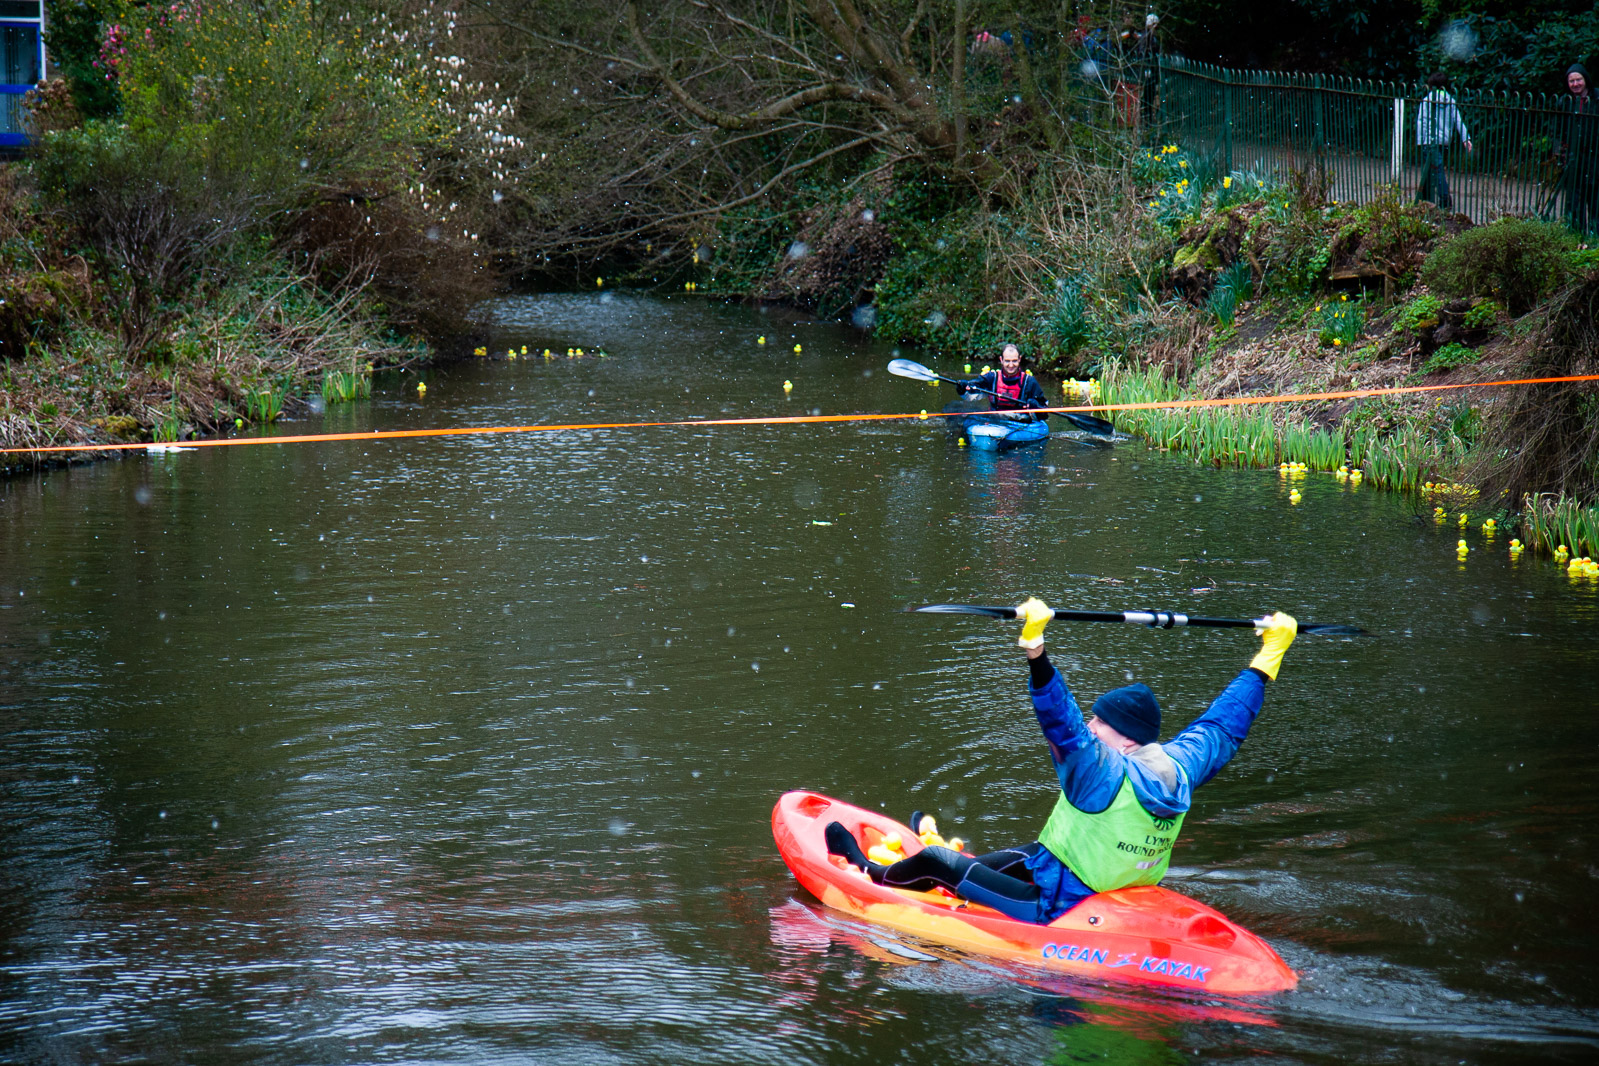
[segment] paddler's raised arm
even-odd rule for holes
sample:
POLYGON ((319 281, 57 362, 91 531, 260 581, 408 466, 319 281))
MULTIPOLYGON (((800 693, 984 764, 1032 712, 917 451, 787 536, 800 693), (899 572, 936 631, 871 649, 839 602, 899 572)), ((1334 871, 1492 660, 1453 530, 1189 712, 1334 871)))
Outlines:
POLYGON ((1292 616, 1277 612, 1270 616, 1271 625, 1258 631, 1262 637, 1262 648, 1247 666, 1211 704, 1207 710, 1164 745, 1169 755, 1184 767, 1195 788, 1210 780, 1236 753, 1262 708, 1266 683, 1276 679, 1284 655, 1297 634, 1297 622, 1292 616))
POLYGON ((1125 757, 1097 741, 1086 722, 1083 713, 1058 670, 1050 662, 1044 648, 1043 631, 1052 615, 1046 604, 1034 598, 1019 606, 1026 624, 1018 641, 1025 651, 1031 672, 1029 691, 1040 727, 1048 745, 1061 788, 1071 802, 1086 810, 1102 810, 1111 802, 1125 772, 1125 757))

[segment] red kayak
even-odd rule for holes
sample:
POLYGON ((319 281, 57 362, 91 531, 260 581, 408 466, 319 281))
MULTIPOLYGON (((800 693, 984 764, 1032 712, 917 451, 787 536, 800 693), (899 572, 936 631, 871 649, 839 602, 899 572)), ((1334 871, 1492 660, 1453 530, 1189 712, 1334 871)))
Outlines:
POLYGON ((1294 989, 1299 979, 1268 944, 1208 906, 1162 887, 1135 887, 1093 895, 1047 926, 1019 921, 980 904, 963 900, 942 890, 915 892, 878 885, 840 858, 826 853, 823 828, 831 821, 841 822, 867 850, 891 833, 898 833, 908 856, 922 847, 910 828, 882 815, 813 792, 793 791, 782 796, 773 810, 773 831, 780 854, 800 884, 829 907, 939 943, 986 955, 1083 977, 1134 982, 1228 995, 1264 994, 1294 989))

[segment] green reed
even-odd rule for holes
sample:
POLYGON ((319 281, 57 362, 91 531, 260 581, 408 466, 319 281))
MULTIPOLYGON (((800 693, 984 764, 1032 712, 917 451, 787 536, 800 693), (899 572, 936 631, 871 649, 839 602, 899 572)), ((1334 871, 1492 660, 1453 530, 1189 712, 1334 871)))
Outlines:
POLYGON ((370 375, 354 371, 327 370, 324 375, 321 386, 321 393, 326 403, 345 403, 370 397, 372 388, 370 375))
POLYGON ((1527 497, 1520 519, 1521 535, 1527 546, 1535 551, 1553 553, 1558 546, 1565 545, 1574 556, 1599 557, 1599 508, 1584 506, 1569 498, 1546 494, 1527 497))
POLYGON ((251 421, 257 423, 271 423, 281 416, 285 395, 283 388, 267 385, 247 392, 243 395, 243 405, 246 417, 251 421))

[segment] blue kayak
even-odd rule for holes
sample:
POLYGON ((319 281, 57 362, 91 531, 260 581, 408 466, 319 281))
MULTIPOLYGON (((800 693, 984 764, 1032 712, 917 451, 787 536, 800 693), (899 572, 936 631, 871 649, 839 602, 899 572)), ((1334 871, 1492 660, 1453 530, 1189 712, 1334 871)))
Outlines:
POLYGON ((987 451, 998 451, 1047 440, 1050 434, 1047 421, 1042 418, 1034 419, 1029 416, 1011 416, 995 413, 979 413, 966 416, 961 421, 963 432, 971 448, 987 451))

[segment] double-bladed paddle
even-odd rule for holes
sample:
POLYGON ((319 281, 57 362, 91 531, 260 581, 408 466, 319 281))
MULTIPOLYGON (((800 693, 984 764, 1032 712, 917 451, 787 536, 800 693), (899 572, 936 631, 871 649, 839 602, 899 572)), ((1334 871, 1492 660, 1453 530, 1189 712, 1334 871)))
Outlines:
MULTIPOLYGON (((888 371, 894 375, 924 382, 933 381, 942 381, 992 396, 999 396, 996 391, 977 386, 972 381, 952 378, 938 374, 923 365, 907 359, 897 358, 888 363, 888 371)), ((1089 432, 1109 436, 1115 434, 1114 426, 1109 421, 1088 415, 1070 412, 1050 412, 1089 432)))
MULTIPOLYGON (((1155 628, 1195 627, 1248 628, 1264 629, 1270 626, 1270 617, 1255 620, 1197 617, 1166 611, 1140 611, 1102 612, 1052 609, 1052 618, 1059 620, 1089 622, 1106 622, 1142 625, 1155 628)), ((984 606, 957 604, 935 604, 905 609, 910 613, 959 614, 976 615, 1005 620, 1020 620, 1023 616, 1019 607, 1008 606, 984 606)), ((1298 623, 1297 633, 1333 637, 1370 636, 1367 631, 1356 626, 1298 623)))

